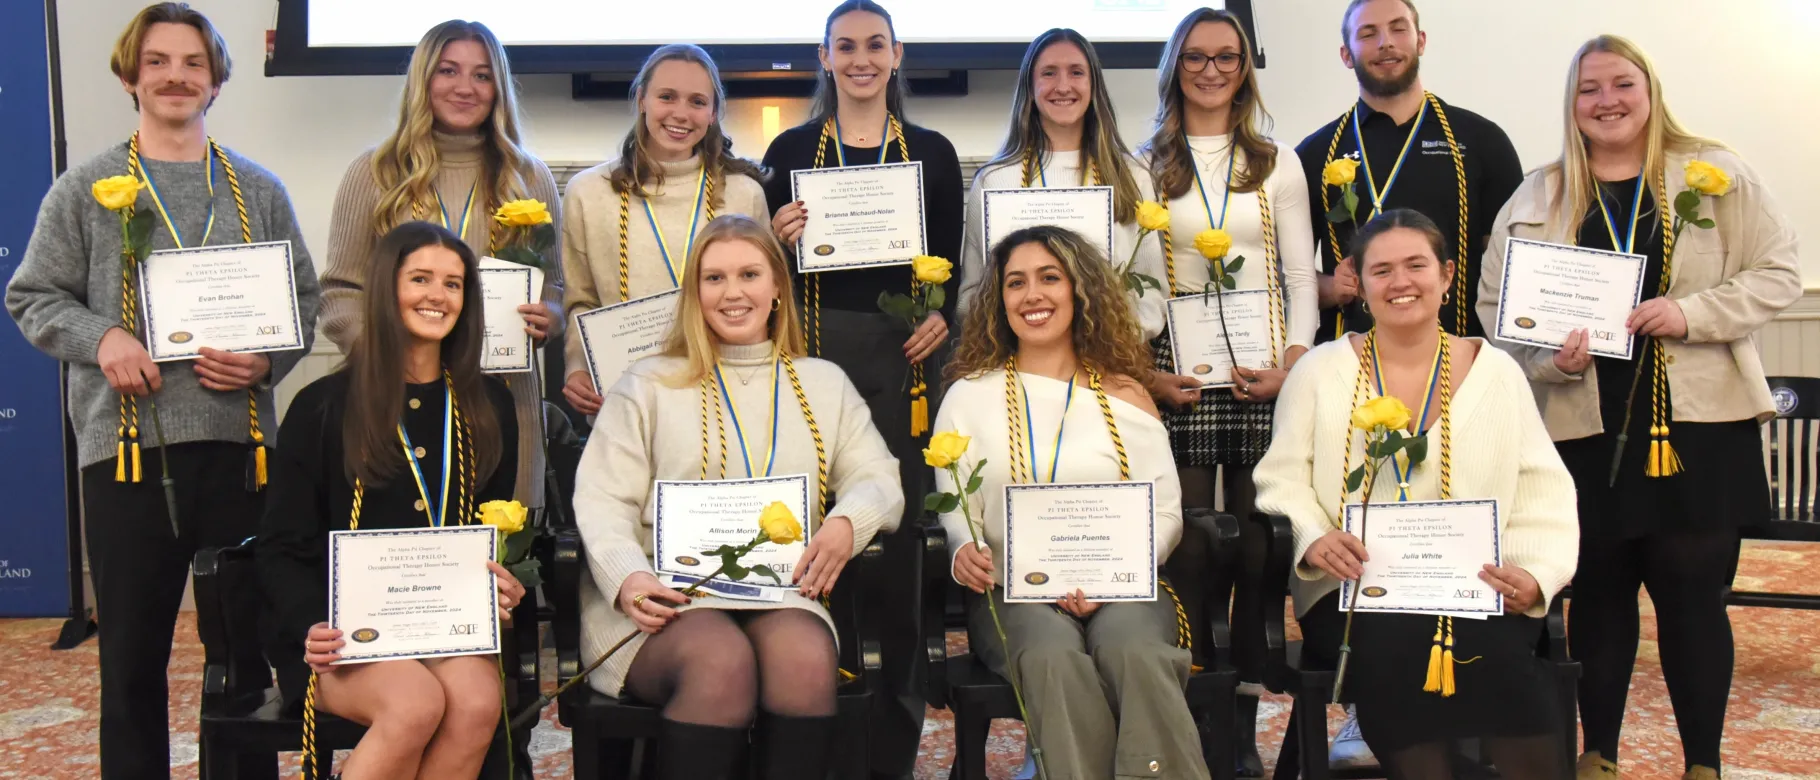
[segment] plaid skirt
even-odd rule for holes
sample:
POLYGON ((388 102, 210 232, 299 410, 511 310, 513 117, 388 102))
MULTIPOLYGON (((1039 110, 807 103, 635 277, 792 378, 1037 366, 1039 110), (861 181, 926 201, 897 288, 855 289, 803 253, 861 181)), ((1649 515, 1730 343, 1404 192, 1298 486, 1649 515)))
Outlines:
MULTIPOLYGON (((1199 403, 1178 412, 1163 404, 1162 419, 1170 436, 1172 452, 1178 467, 1230 465, 1235 466, 1253 466, 1260 460, 1270 444, 1275 402, 1245 402, 1232 397, 1230 389, 1205 390, 1199 403)), ((1156 371, 1175 373, 1169 335, 1166 331, 1152 342, 1156 371)))

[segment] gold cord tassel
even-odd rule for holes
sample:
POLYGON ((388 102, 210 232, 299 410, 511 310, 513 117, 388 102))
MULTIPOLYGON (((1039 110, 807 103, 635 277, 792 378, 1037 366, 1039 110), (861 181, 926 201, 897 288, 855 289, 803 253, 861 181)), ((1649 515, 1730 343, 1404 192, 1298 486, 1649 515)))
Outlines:
POLYGON ((1452 618, 1444 618, 1447 627, 1441 669, 1441 688, 1440 693, 1443 698, 1454 696, 1456 690, 1454 672, 1454 658, 1452 624, 1452 618))
POLYGON ((262 489, 268 484, 267 448, 262 444, 255 445, 254 455, 255 475, 256 487, 262 489))
POLYGON ((138 483, 142 481, 143 477, 141 450, 137 427, 134 426, 128 429, 131 455, 131 483, 138 483))
POLYGON ((1663 437, 1660 443, 1661 449, 1661 472, 1650 476, 1669 476, 1679 473, 1682 468, 1681 462, 1671 443, 1667 438, 1667 429, 1665 425, 1663 437))
POLYGON ((1443 651, 1444 637, 1443 625, 1445 619, 1438 617, 1430 655, 1425 684, 1423 690, 1430 693, 1443 692, 1443 671, 1444 655, 1443 651))
POLYGON ((117 430, 117 447, 116 470, 115 478, 116 482, 127 482, 126 470, 127 466, 127 451, 124 425, 117 430))

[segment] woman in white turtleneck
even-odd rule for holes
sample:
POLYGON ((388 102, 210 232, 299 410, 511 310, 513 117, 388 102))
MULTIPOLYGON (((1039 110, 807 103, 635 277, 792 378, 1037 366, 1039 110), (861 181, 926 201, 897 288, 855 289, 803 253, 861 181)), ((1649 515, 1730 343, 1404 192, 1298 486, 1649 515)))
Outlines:
MULTIPOLYGON (((719 124, 727 99, 716 65, 705 51, 689 43, 662 46, 648 57, 633 83, 636 118, 623 143, 619 158, 579 173, 567 185, 563 202, 566 219, 562 235, 565 276, 569 281, 562 308, 568 318, 598 307, 654 295, 677 288, 700 229, 719 215, 738 214, 769 219, 758 165, 732 154, 732 143, 719 124)), ((565 341, 565 398, 579 413, 597 414, 604 389, 593 386, 579 332, 573 332, 565 341)))
MULTIPOLYGON (((1133 261, 1132 269, 1161 283, 1165 275, 1160 241, 1151 237, 1139 243, 1140 230, 1136 219, 1137 203, 1154 197, 1149 173, 1130 154, 1118 131, 1117 121, 1098 56, 1088 39, 1072 29, 1054 28, 1037 37, 1026 50, 1014 92, 1011 122, 1004 144, 996 156, 979 170, 969 191, 962 254, 958 310, 963 321, 970 308, 974 288, 988 277, 984 266, 992 248, 984 244, 984 192, 992 189, 1105 186, 1113 188, 1113 243, 1106 258, 1117 267, 1133 261)), ((1163 329, 1162 290, 1147 287, 1131 293, 1144 340, 1154 339, 1163 329)))
MULTIPOLYGON (((1159 110, 1155 132, 1140 151, 1171 214, 1166 262, 1172 295, 1200 294, 1210 279, 1209 263, 1195 247, 1198 233, 1222 229, 1232 240, 1226 259, 1245 258, 1236 276, 1236 290, 1268 289, 1278 298, 1273 308, 1274 368, 1234 371, 1232 387, 1201 394, 1198 380, 1175 374, 1167 341, 1158 342, 1158 369, 1150 388, 1166 408, 1164 416, 1181 476, 1184 507, 1212 508, 1216 473, 1223 488, 1224 510, 1244 518, 1252 509, 1255 493, 1250 473, 1271 442, 1274 401, 1291 367, 1314 342, 1318 318, 1315 256, 1306 183, 1294 150, 1267 137, 1269 118, 1259 91, 1252 46, 1237 19, 1227 12, 1202 8, 1181 20, 1166 47, 1158 71, 1159 110)), ((1260 771, 1252 731, 1257 698, 1250 694, 1240 698, 1239 755, 1245 769, 1260 771)), ((1262 640, 1235 648, 1235 663, 1246 683, 1260 680, 1262 640)), ((1248 525, 1245 545, 1260 545, 1248 525)), ((1249 686, 1242 693, 1262 692, 1249 686)))
MULTIPOLYGON (((345 354, 365 329, 362 311, 368 267, 380 238, 403 221, 423 220, 441 224, 481 256, 491 255, 492 241, 504 237, 492 230, 494 210, 506 202, 529 198, 544 202, 560 228, 557 187, 547 166, 523 149, 514 83, 505 51, 493 33, 481 23, 455 20, 436 25, 423 36, 410 59, 398 126, 389 138, 351 163, 338 189, 331 221, 329 249, 322 279, 322 332, 345 354)), ((513 497, 534 509, 543 506, 544 466, 542 443, 541 384, 534 373, 501 374, 513 396, 518 425, 518 475, 513 497)), ((547 269, 541 302, 518 308, 535 342, 561 335, 563 283, 560 261, 553 254, 545 259, 547 269)))

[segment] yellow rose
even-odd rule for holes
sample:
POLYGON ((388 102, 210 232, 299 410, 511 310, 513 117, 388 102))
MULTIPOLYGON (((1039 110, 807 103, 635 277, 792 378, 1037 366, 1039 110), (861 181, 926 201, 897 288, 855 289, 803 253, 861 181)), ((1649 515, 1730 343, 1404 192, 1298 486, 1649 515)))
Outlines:
POLYGON ((146 185, 132 175, 118 175, 97 180, 91 186, 91 194, 105 208, 112 211, 119 211, 132 206, 137 199, 138 191, 146 185))
POLYGON ((479 519, 482 524, 495 527, 502 536, 509 536, 524 530, 527 514, 527 507, 516 501, 504 501, 496 500, 483 503, 479 508, 479 519))
POLYGON ((1194 243, 1195 248, 1206 258, 1210 260, 1217 260, 1225 257, 1232 247, 1232 237, 1223 230, 1216 228, 1202 231, 1195 236, 1194 243))
POLYGON ((1397 398, 1389 396, 1379 396, 1366 402, 1354 410, 1352 416, 1352 423, 1355 428, 1369 432, 1380 426, 1393 430, 1406 428, 1411 420, 1411 411, 1397 398))
POLYGON ((1153 201, 1141 201, 1137 206, 1136 217, 1139 227, 1146 231, 1158 231, 1168 228, 1170 224, 1170 216, 1167 207, 1153 201))
POLYGON ((940 257, 925 255, 918 255, 912 259, 912 268, 916 279, 925 284, 943 284, 951 278, 952 264, 949 260, 940 257))
POLYGON ((1343 158, 1334 160, 1325 166, 1322 173, 1322 180, 1326 185, 1337 186, 1343 186, 1355 182, 1358 161, 1343 158))
POLYGON ((761 513, 759 521, 761 531, 773 544, 786 545, 802 539, 802 527, 789 508, 783 502, 771 502, 761 513))
POLYGON ((928 448, 923 449, 926 464, 935 468, 947 468, 959 460, 970 445, 970 438, 953 431, 946 431, 932 435, 928 448))
POLYGON ((1721 169, 1709 163, 1698 160, 1690 160, 1685 166, 1685 182, 1689 188, 1702 194, 1717 197, 1725 195, 1730 189, 1731 181, 1728 175, 1721 169))
POLYGON ((495 213, 495 220, 504 225, 515 227, 527 227, 551 223, 553 219, 545 203, 534 199, 525 199, 504 203, 495 213))

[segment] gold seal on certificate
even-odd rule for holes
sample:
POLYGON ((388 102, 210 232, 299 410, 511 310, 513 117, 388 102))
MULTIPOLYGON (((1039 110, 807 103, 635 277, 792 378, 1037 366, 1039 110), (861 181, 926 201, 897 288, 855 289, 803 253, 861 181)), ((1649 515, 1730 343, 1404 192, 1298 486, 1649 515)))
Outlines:
POLYGON ((535 356, 534 341, 527 332, 524 317, 516 310, 521 306, 539 301, 543 283, 543 270, 533 267, 489 257, 481 259, 479 272, 483 295, 485 334, 482 362, 482 370, 489 373, 531 372, 535 356))
POLYGON ((1625 322, 1640 301, 1646 260, 1644 256, 1513 238, 1506 244, 1495 339, 1559 349, 1573 330, 1588 330, 1588 353, 1631 360, 1633 340, 1625 322))
POLYGON ((810 214, 797 245, 798 269, 803 273, 909 263, 913 257, 927 253, 923 213, 921 162, 874 165, 792 171, 793 198, 806 204, 810 214))
MULTIPOLYGON (((746 545, 760 532, 759 519, 765 506, 780 501, 797 517, 807 519, 810 480, 806 474, 748 479, 699 481, 656 481, 653 542, 654 567, 660 574, 688 578, 690 583, 714 573, 722 561, 705 553, 725 545, 746 545)), ((810 523, 803 523, 804 539, 787 545, 763 544, 740 560, 744 567, 768 566, 782 581, 782 588, 790 588, 794 570, 808 543, 810 523)), ((780 586, 761 575, 741 582, 718 577, 707 588, 717 595, 758 600, 778 600, 773 596, 780 586)))
POLYGON ((1166 315, 1175 373, 1200 380, 1203 388, 1223 388, 1233 386, 1231 367, 1235 356, 1239 366, 1249 369, 1261 369, 1274 367, 1274 339, 1270 318, 1270 292, 1261 288, 1210 294, 1190 294, 1166 301, 1166 315), (1216 294, 1223 300, 1224 324, 1222 328, 1221 302, 1213 300, 1216 294))
POLYGON ((1098 248, 1103 255, 1112 258, 1113 227, 1113 187, 1057 187, 1050 188, 988 189, 983 194, 983 235, 988 253, 1002 238, 1017 230, 1038 225, 1057 226, 1076 232, 1098 248))
POLYGON ((329 543, 329 624, 348 638, 336 664, 497 653, 500 647, 497 584, 486 564, 496 558, 497 533, 492 526, 475 525, 458 527, 331 531, 329 543))
POLYGON ((1080 590, 1088 601, 1154 601, 1157 596, 1154 484, 1150 482, 1117 482, 1065 484, 1009 484, 1005 486, 1006 530, 1003 559, 1006 602, 1051 602, 1080 590))
MULTIPOLYGON (((1344 530, 1360 538, 1371 556, 1356 586, 1359 612, 1389 612, 1484 617, 1503 612, 1502 594, 1478 577, 1485 564, 1502 565, 1497 500, 1467 500, 1373 503, 1360 534, 1361 504, 1347 505, 1344 530)), ((1343 582, 1339 608, 1344 612, 1353 601, 1355 585, 1343 582)))
POLYGON ((598 393, 605 394, 634 361, 660 352, 674 319, 681 290, 673 289, 666 292, 603 307, 576 315, 575 325, 581 336, 589 372, 598 393))
POLYGON ((153 361, 161 362, 196 358, 203 347, 242 353, 278 351, 303 348, 304 343, 289 241, 156 251, 149 255, 139 269, 139 286, 144 299, 146 344, 153 361))

